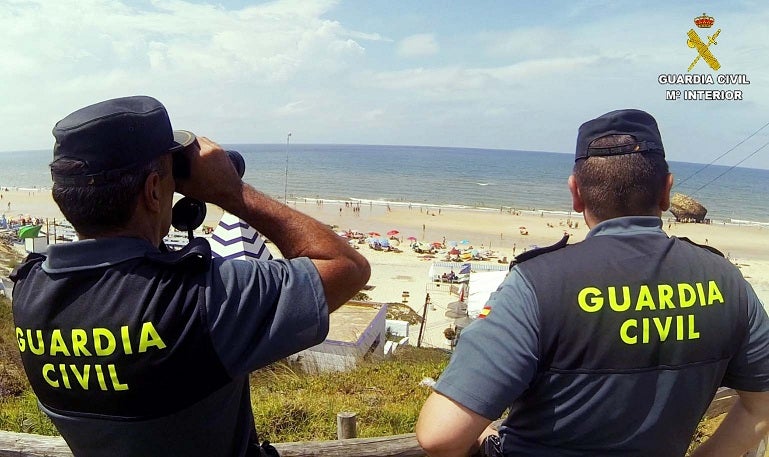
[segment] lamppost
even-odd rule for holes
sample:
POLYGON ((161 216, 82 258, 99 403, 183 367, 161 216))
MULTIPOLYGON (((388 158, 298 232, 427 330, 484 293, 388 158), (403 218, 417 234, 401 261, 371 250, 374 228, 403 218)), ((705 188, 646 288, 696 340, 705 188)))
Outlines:
POLYGON ((289 147, 290 136, 292 135, 290 131, 287 135, 286 142, 286 157, 285 168, 284 191, 284 204, 287 204, 287 187, 288 169, 289 147))

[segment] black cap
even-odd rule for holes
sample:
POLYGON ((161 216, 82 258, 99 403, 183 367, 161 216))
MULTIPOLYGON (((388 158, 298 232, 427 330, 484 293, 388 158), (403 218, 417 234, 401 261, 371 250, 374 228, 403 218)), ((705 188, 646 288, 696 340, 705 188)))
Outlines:
POLYGON ((664 150, 660 133, 655 119, 649 114, 643 111, 634 109, 625 109, 610 112, 592 120, 586 122, 580 126, 577 139, 575 161, 589 157, 618 155, 634 153, 658 153, 664 157, 664 150), (595 140, 610 135, 629 135, 634 138, 635 142, 620 146, 608 147, 590 147, 595 140))
POLYGON ((57 123, 52 131, 56 140, 53 152, 53 161, 64 158, 82 161, 86 164, 85 175, 52 175, 54 182, 66 185, 97 185, 111 182, 123 171, 149 162, 167 153, 183 149, 193 143, 196 138, 193 133, 186 131, 173 131, 166 109, 158 100, 147 96, 134 96, 107 100, 75 111, 57 123))

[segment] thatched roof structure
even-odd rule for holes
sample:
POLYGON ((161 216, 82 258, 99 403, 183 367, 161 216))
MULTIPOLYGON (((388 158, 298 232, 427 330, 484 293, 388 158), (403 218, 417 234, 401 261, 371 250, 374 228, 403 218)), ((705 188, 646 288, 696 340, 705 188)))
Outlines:
POLYGON ((675 216, 677 221, 682 222, 701 222, 704 220, 707 213, 707 209, 694 199, 686 195, 678 193, 675 193, 671 199, 671 203, 670 212, 675 216))

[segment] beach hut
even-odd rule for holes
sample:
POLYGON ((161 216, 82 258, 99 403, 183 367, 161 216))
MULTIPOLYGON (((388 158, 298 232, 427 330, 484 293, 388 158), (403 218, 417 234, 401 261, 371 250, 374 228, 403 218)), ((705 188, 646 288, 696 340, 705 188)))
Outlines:
POLYGON ((305 371, 314 373, 321 372, 345 371, 353 368, 368 355, 384 357, 384 348, 386 340, 387 316, 387 304, 353 301, 349 301, 342 306, 329 316, 329 329, 326 339, 321 343, 289 357, 290 361, 299 363, 305 371))
POLYGON ((670 212, 675 216, 677 221, 682 222, 701 222, 704 220, 707 213, 707 209, 694 199, 686 195, 678 193, 675 193, 671 199, 671 203, 670 212))

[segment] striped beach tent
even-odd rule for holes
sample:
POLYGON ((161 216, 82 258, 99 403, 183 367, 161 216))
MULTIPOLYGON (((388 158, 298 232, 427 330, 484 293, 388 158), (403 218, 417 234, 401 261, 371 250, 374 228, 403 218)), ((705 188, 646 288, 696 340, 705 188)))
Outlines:
POLYGON ((218 257, 228 259, 244 259, 267 260, 272 259, 272 255, 266 245, 263 237, 252 227, 232 214, 225 213, 211 236, 210 243, 213 257, 218 257))

